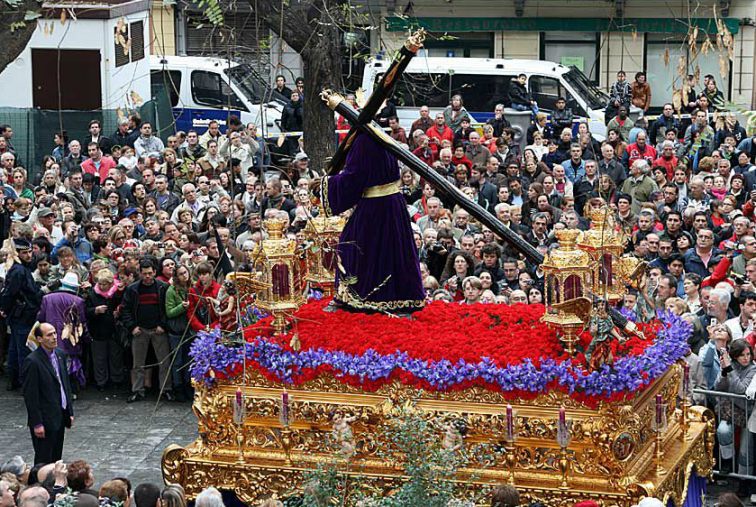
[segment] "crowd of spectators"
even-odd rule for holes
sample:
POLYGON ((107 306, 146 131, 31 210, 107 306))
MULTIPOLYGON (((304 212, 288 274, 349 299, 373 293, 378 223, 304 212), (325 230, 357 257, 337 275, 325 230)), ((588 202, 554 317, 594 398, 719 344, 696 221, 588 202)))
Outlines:
MULTIPOLYGON (((225 134, 214 121, 205 132, 178 132, 163 143, 149 124, 133 114, 107 137, 99 120, 91 120, 86 139, 72 139, 59 131, 40 167, 24 167, 14 151, 12 127, 0 125, 0 167, 4 200, 0 212, 0 234, 3 238, 0 303, 0 366, 7 363, 8 390, 20 389, 29 333, 38 320, 55 326, 75 390, 90 384, 100 390, 127 389, 129 402, 141 401, 152 388, 168 400, 183 400, 192 396, 186 366, 193 333, 222 324, 229 292, 221 286, 226 272, 248 269, 254 249, 265 236, 261 221, 273 217, 289 220, 288 233, 302 245, 304 225, 315 212, 309 191, 310 183, 323 174, 312 168, 299 143, 291 147, 292 161, 284 170, 273 167, 265 141, 257 135, 255 126, 230 116, 225 134)), ((393 137, 542 253, 556 247, 555 231, 562 228, 589 229, 586 205, 607 204, 629 240, 626 253, 649 262, 643 288, 629 291, 621 305, 623 311, 644 322, 667 310, 676 313, 694 325, 689 357, 694 387, 756 396, 752 356, 756 307, 756 239, 753 232, 756 203, 756 137, 749 136, 733 114, 719 111, 724 107, 712 75, 686 107, 691 119, 681 120, 670 102, 656 119, 630 118, 630 105, 647 109, 651 94, 642 75, 629 85, 621 72, 611 94, 607 139, 594 139, 586 123, 576 121, 561 97, 550 117, 539 111, 519 79, 509 95, 534 116, 522 145, 499 104, 485 125, 474 124, 459 94, 434 118, 424 105, 408 132, 399 124, 394 106, 387 102, 377 118, 393 137)), ((543 273, 466 212, 407 168, 401 168, 400 185, 413 226, 427 298, 451 303, 536 304, 544 302, 543 273)), ((723 469, 735 452, 741 457, 735 471, 752 474, 755 421, 744 402, 720 417, 718 432, 723 469)), ((301 104, 290 114, 292 130, 301 120, 301 104)), ((713 403, 702 396, 693 397, 694 403, 713 403)), ((296 90, 291 93, 292 103, 300 99, 296 90)))
MULTIPOLYGON (((180 485, 170 485, 163 487, 147 482, 134 485, 125 477, 116 477, 104 480, 96 477, 96 472, 86 461, 76 460, 67 464, 62 461, 48 464, 29 465, 19 456, 15 456, 0 464, 0 507, 46 507, 51 504, 60 507, 187 507, 187 501, 184 490, 180 485), (100 485, 94 490, 96 484, 100 485)), ((210 487, 200 492, 194 503, 196 507, 224 507, 224 501, 221 494, 216 488, 210 487)))
MULTIPOLYGON (((133 485, 127 478, 117 477, 104 481, 98 489, 92 489, 100 479, 95 477, 95 472, 87 461, 77 460, 67 464, 61 461, 52 464, 28 466, 19 455, 0 464, 0 507, 45 507, 51 505, 65 507, 187 507, 187 501, 183 487, 177 485, 159 486, 150 482, 133 485)), ((491 507, 520 507, 526 500, 514 486, 501 485, 493 489, 490 500, 491 507)), ((304 505, 323 505, 323 501, 307 503, 307 492, 302 496, 293 494, 280 499, 274 497, 258 503, 254 507, 300 507, 304 505)), ((194 502, 195 507, 224 507, 224 498, 218 489, 210 486, 198 494, 194 502)), ((722 507, 743 507, 743 503, 734 494, 726 492, 719 495, 718 504, 722 507)), ((641 500, 635 507, 664 507, 659 499, 648 497, 641 500)), ((463 500, 452 499, 446 505, 450 507, 475 507, 475 503, 463 500)), ((599 507, 598 503, 592 499, 575 503, 573 507, 599 507)), ((358 505, 375 505, 368 499, 363 499, 358 505)), ((529 507, 543 507, 542 503, 533 500, 529 507)), ((313 483, 311 490, 316 489, 313 483)))

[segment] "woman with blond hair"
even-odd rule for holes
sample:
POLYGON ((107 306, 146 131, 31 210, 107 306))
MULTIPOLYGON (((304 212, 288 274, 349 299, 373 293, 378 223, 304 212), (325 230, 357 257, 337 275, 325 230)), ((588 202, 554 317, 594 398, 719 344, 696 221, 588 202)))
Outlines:
POLYGON ((177 484, 173 484, 165 487, 160 494, 160 507, 187 507, 187 503, 183 487, 177 484))
POLYGON ((34 200, 34 193, 27 183, 27 173, 25 169, 21 167, 16 167, 11 173, 10 183, 19 198, 25 198, 34 200))
POLYGON ((174 168, 183 166, 183 160, 179 158, 178 154, 176 152, 173 148, 166 148, 162 151, 162 155, 164 163, 156 166, 158 173, 163 174, 167 176, 172 177, 174 173, 174 168))
POLYGON ((122 294, 118 289, 114 275, 109 269, 100 269, 95 279, 95 285, 86 298, 85 307, 90 334, 93 340, 91 344, 94 372, 97 389, 102 392, 109 382, 116 385, 120 385, 126 380, 124 365, 124 350, 116 339, 116 324, 115 313, 121 302, 122 294))
POLYGON ((677 297, 668 298, 665 302, 665 310, 679 316, 691 312, 686 302, 681 298, 677 297))

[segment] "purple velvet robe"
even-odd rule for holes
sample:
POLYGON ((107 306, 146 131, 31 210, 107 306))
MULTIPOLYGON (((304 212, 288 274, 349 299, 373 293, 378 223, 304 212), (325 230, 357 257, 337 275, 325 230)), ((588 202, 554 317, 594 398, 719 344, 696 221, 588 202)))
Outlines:
POLYGON ((419 261, 405 201, 401 193, 378 197, 363 197, 363 192, 370 187, 382 185, 398 181, 400 176, 398 162, 385 148, 365 134, 359 134, 348 154, 344 169, 341 173, 324 180, 322 190, 323 202, 329 215, 339 214, 356 206, 342 233, 338 250, 343 271, 337 267, 336 290, 336 299, 347 306, 360 310, 398 312, 413 311, 423 307, 425 297, 419 267, 419 261), (351 280, 355 283, 344 283, 351 280))

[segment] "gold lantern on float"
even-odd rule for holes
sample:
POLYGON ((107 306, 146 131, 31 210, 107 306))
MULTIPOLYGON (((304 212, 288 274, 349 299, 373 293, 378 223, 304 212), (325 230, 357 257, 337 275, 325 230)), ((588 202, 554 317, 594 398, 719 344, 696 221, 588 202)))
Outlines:
POLYGON ((591 311, 591 295, 595 263, 589 254, 577 247, 577 241, 582 233, 577 229, 564 229, 554 232, 559 242, 559 248, 548 253, 540 267, 545 276, 545 297, 546 311, 541 320, 558 331, 560 341, 562 341, 568 354, 574 354, 578 334, 587 325, 591 311))
POLYGON ((338 263, 338 254, 337 250, 339 239, 347 220, 340 216, 327 217, 321 208, 318 216, 308 220, 305 230, 305 236, 310 245, 307 251, 307 274, 305 278, 311 288, 317 288, 323 291, 324 296, 329 297, 334 296, 336 271, 338 263))
POLYGON ((296 241, 285 236, 287 221, 279 219, 269 219, 264 221, 264 226, 270 236, 260 243, 255 254, 259 256, 265 264, 261 280, 267 285, 258 295, 258 306, 263 310, 274 317, 273 326, 277 333, 284 333, 287 323, 287 317, 296 311, 305 302, 300 287, 301 274, 298 258, 296 241))
POLYGON ((590 230, 586 231, 578 242, 578 246, 590 255, 595 262, 593 278, 593 293, 598 296, 604 298, 612 304, 619 302, 625 293, 625 287, 619 277, 617 260, 621 257, 624 252, 627 238, 616 229, 613 211, 607 206, 593 207, 588 212, 591 222, 590 230))

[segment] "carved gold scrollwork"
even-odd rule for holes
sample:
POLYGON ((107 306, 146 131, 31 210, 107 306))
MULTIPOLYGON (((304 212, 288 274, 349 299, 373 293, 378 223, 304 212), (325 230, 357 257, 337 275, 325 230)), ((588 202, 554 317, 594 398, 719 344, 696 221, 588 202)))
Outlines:
POLYGON ((672 369, 648 389, 631 400, 588 407, 557 391, 529 400, 510 400, 499 393, 476 387, 458 392, 428 392, 393 382, 369 393, 345 384, 325 374, 295 387, 289 386, 292 423, 283 443, 279 418, 281 384, 269 380, 250 368, 243 379, 219 379, 213 387, 198 385, 193 407, 201 437, 184 448, 172 446, 165 451, 162 467, 166 482, 183 484, 192 499, 205 487, 212 485, 235 491, 243 501, 256 503, 276 492, 279 496, 301 486, 302 471, 334 461, 337 445, 331 433, 335 408, 354 418, 351 427, 356 452, 348 462, 336 459, 342 473, 362 474, 349 486, 366 491, 391 491, 402 481, 402 456, 386 456, 392 418, 408 411, 431 422, 443 439, 442 427, 452 419, 463 420, 467 427, 464 446, 474 458, 460 474, 460 481, 472 491, 508 481, 509 467, 502 448, 506 425, 505 406, 514 405, 518 440, 512 448, 512 464, 518 488, 526 498, 539 499, 550 505, 570 505, 577 499, 596 499, 600 505, 629 507, 644 495, 660 495, 677 502, 684 498, 692 470, 701 477, 711 474, 715 423, 711 412, 697 406, 689 409, 691 441, 678 441, 679 428, 673 414, 679 374, 672 369), (654 464, 648 453, 653 435, 651 425, 657 392, 667 403, 669 426, 665 437, 667 453, 676 453, 667 474, 660 478, 653 476, 654 464), (556 443, 556 425, 559 406, 565 406, 572 425, 570 445, 568 449, 570 491, 559 490, 561 452, 556 443), (243 391, 245 414, 243 426, 244 462, 239 461, 232 407, 237 387, 243 391))
POLYGON ((175 445, 170 445, 164 452, 162 459, 161 468, 164 480, 168 484, 183 484, 184 480, 184 474, 183 461, 187 455, 187 451, 182 447, 175 445))

